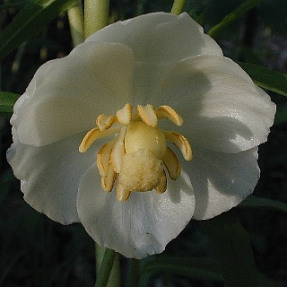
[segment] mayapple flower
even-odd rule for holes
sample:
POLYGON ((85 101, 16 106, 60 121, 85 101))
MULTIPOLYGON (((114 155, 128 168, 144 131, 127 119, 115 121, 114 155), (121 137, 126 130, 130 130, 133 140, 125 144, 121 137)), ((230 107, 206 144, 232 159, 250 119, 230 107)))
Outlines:
POLYGON ((255 85, 247 74, 233 61, 223 56, 222 51, 213 39, 203 33, 203 29, 185 13, 178 16, 165 13, 152 13, 110 25, 90 36, 86 41, 75 48, 67 57, 50 61, 41 66, 35 74, 26 91, 16 103, 11 121, 14 142, 8 152, 8 158, 16 177, 21 180, 21 189, 27 202, 38 211, 43 213, 53 220, 66 224, 80 221, 92 238, 99 244, 117 251, 127 257, 142 258, 148 255, 162 252, 167 244, 180 233, 191 219, 209 219, 236 206, 253 191, 259 177, 257 158, 258 145, 265 142, 274 118, 275 106, 266 93, 255 85))

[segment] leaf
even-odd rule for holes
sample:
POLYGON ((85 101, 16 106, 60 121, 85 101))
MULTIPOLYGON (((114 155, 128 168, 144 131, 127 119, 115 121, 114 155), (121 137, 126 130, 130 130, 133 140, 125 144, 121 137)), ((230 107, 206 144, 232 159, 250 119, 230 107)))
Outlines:
MULTIPOLYGON (((214 263, 214 262, 209 259, 185 257, 170 257, 162 255, 158 255, 156 256, 152 256, 138 262, 136 263, 140 263, 140 280, 139 284, 129 285, 127 286, 139 286, 141 287, 150 286, 149 281, 155 273, 159 273, 171 275, 176 276, 182 276, 186 278, 201 280, 210 280, 222 283, 224 279, 220 271, 214 263)), ((281 285, 273 282, 263 276, 264 275, 259 274, 258 277, 259 287, 281 287, 281 285)), ((246 285, 249 286, 255 287, 251 285, 246 285)))
POLYGON ((29 40, 33 36, 41 31, 45 25, 46 25, 52 20, 61 12, 66 10, 77 0, 31 0, 14 18, 12 22, 2 31, 0 38, 0 61, 14 49, 17 47, 23 42, 29 40))
POLYGON ((11 1, 6 1, 3 3, 1 3, 0 7, 0 11, 3 10, 13 8, 22 8, 27 2, 27 0, 9 0, 11 1))
POLYGON ((275 118, 275 124, 286 124, 287 120, 287 105, 285 102, 284 104, 280 104, 280 106, 277 106, 275 118))
POLYGON ((212 37, 213 37, 220 32, 223 28, 227 26, 234 21, 251 9, 256 7, 260 5, 262 1, 260 0, 247 0, 242 3, 234 10, 230 13, 225 16, 220 22, 211 28, 209 29, 208 34, 209 35, 212 37))
POLYGON ((198 258, 166 257, 168 256, 155 256, 157 257, 152 257, 145 260, 142 262, 140 270, 140 286, 149 286, 148 284, 150 277, 156 273, 162 273, 172 275, 177 275, 182 276, 188 278, 206 280, 211 280, 219 282, 224 281, 222 276, 214 265, 212 261, 204 259, 198 258))
POLYGON ((287 74, 286 74, 271 70, 262 66, 251 64, 239 62, 237 62, 249 75, 254 81, 257 85, 265 89, 270 91, 275 92, 284 96, 287 96, 287 74))
POLYGON ((226 286, 231 287, 244 287, 250 286, 254 287, 258 286, 259 280, 258 272, 257 271, 254 260, 248 233, 243 228, 234 210, 222 214, 212 219, 201 222, 201 225, 208 236, 215 257, 219 265, 226 282, 226 286))
POLYGON ((276 211, 287 212, 287 204, 276 200, 266 198, 262 198, 251 195, 241 203, 238 207, 245 208, 266 208, 276 210, 276 211))
POLYGON ((9 112, 9 113, 13 112, 13 107, 16 101, 19 97, 19 95, 14 93, 2 91, 0 91, 0 112, 9 112))
MULTIPOLYGON (((9 189, 12 182, 15 179, 13 175, 10 171, 6 171, 5 173, 0 174, 0 204, 5 200, 9 192, 9 189)), ((1 278, 0 281, 1 282, 1 278)), ((0 284, 1 287, 1 283, 0 284)))

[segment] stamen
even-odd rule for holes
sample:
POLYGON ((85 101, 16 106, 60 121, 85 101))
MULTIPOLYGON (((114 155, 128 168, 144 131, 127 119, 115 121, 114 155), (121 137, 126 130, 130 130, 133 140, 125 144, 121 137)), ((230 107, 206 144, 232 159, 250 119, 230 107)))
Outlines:
POLYGON ((155 111, 152 105, 148 104, 144 106, 140 105, 138 105, 137 109, 140 117, 146 125, 153 127, 156 127, 157 125, 157 116, 155 111))
POLYGON ((158 193, 162 193, 166 191, 167 187, 167 178, 164 170, 163 169, 159 179, 159 183, 157 187, 156 186, 156 190, 158 193))
POLYGON ((99 128, 93 128, 86 134, 81 143, 79 147, 79 152, 83 153, 87 151, 90 146, 98 139, 111 135, 119 131, 119 128, 110 129, 101 131, 99 128))
POLYGON ((191 147, 187 139, 182 135, 176 132, 172 131, 163 131, 166 140, 170 141, 177 146, 180 150, 185 160, 190 161, 192 158, 192 152, 191 147))
POLYGON ((179 148, 185 160, 191 160, 192 156, 192 152, 191 147, 187 139, 182 135, 173 131, 163 131, 157 126, 158 120, 164 118, 169 120, 178 126, 183 125, 183 119, 174 109, 164 104, 155 110, 151 104, 137 106, 137 113, 133 115, 131 104, 126 104, 123 108, 117 111, 115 115, 108 115, 102 114, 97 117, 96 124, 98 126, 90 130, 83 139, 79 147, 79 152, 86 152, 89 147, 98 139, 115 134, 117 136, 102 146, 98 152, 96 161, 101 177, 101 184, 104 191, 111 192, 117 179, 116 197, 120 201, 126 201, 132 192, 145 192, 154 190, 158 193, 162 193, 166 191, 167 187, 167 178, 164 166, 168 172, 171 179, 176 180, 181 171, 180 163, 175 153, 167 146, 166 141, 170 141, 179 148), (116 127, 111 127, 116 123, 116 127))
POLYGON ((178 159, 174 152, 168 147, 167 146, 166 154, 164 160, 163 160, 166 167, 169 173, 170 177, 174 180, 178 177, 181 171, 181 167, 178 159))
POLYGON ((111 161, 115 172, 119 174, 121 170, 122 160, 125 153, 125 148, 124 143, 126 132, 126 127, 122 127, 124 128, 121 128, 120 132, 116 140, 111 152, 110 159, 111 161))
POLYGON ((112 189, 116 178, 116 173, 115 173, 112 165, 111 162, 108 166, 108 168, 106 176, 102 177, 101 180, 102 187, 105 191, 110 192, 111 192, 112 189))
POLYGON ((107 175, 109 162, 110 160, 110 156, 112 149, 114 145, 114 141, 110 141, 102 146, 97 155, 97 166, 99 170, 101 176, 104 177, 107 175))
POLYGON ((124 107, 116 112, 117 119, 119 122, 120 123, 124 125, 128 125, 131 121, 132 117, 132 108, 131 104, 126 104, 124 107))
POLYGON ((163 105, 156 109, 156 114, 158 118, 166 118, 173 122, 174 123, 178 126, 180 126, 183 124, 183 120, 181 116, 172 108, 171 107, 166 105, 163 105))
POLYGON ((116 192, 116 196, 119 201, 125 201, 129 198, 131 191, 126 190, 121 183, 118 183, 116 192))
POLYGON ((104 114, 102 114, 97 117, 96 124, 99 128, 102 131, 108 129, 117 121, 117 117, 113 116, 108 116, 104 114))

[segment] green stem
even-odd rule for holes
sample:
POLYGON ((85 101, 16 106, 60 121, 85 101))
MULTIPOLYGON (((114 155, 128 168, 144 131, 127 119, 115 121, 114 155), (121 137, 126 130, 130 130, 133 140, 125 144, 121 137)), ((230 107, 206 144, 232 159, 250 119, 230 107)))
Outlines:
POLYGON ((174 14, 179 15, 182 11, 185 4, 185 0, 174 0, 173 7, 172 5, 171 13, 174 14))
POLYGON ((260 5, 262 0, 247 0, 243 2, 237 7, 237 8, 223 18, 219 23, 214 26, 208 31, 208 35, 212 37, 213 37, 219 33, 223 28, 229 25, 229 24, 233 22, 245 13, 251 9, 252 9, 260 5))
POLYGON ((127 283, 126 286, 129 287, 137 287, 139 284, 139 261, 135 259, 131 259, 129 260, 128 273, 127 283))
POLYGON ((90 35, 106 26, 108 24, 109 16, 109 0, 85 0, 84 5, 84 32, 85 38, 89 37, 90 35))
POLYGON ((97 276, 97 280, 95 286, 96 287, 120 287, 120 269, 119 258, 118 254, 114 251, 103 247, 98 245, 96 245, 96 256, 97 276))
POLYGON ((74 47, 83 42, 84 40, 84 30, 83 19, 83 15, 80 2, 75 6, 74 6, 68 10, 68 17, 70 26, 71 34, 74 46, 74 47))

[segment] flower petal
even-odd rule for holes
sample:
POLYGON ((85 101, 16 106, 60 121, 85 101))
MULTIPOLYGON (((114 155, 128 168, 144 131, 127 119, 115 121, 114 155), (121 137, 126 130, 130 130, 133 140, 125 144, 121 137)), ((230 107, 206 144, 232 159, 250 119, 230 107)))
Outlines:
POLYGON ((257 152, 257 147, 250 150, 234 154, 220 153, 207 150, 194 150, 194 157, 192 161, 184 164, 185 171, 187 171, 190 177, 193 187, 195 195, 195 210, 193 218, 198 219, 208 219, 218 215, 228 210, 237 205, 245 198, 253 192, 259 178, 260 172, 257 162, 258 155, 257 152))
POLYGON ((82 223, 89 234, 98 244, 114 250, 122 254, 127 257, 142 258, 150 254, 157 254, 164 250, 167 243, 179 234, 190 220, 193 214, 194 199, 190 182, 188 176, 184 173, 175 181, 168 182, 168 188, 165 193, 159 194, 153 191, 140 193, 132 193, 127 201, 121 202, 116 199, 115 192, 109 193, 103 191, 100 185, 100 178, 95 167, 91 167, 84 176, 80 185, 77 203, 79 216, 82 223))
POLYGON ((169 72, 169 74, 160 85, 157 93, 160 97, 154 98, 158 105, 165 104, 170 105, 178 111, 184 119, 184 123, 181 129, 183 134, 189 139, 193 147, 197 147, 209 149, 222 152, 237 152, 247 150, 260 144, 266 141, 270 126, 274 123, 275 106, 271 101, 269 96, 262 90, 255 85, 247 74, 235 63, 231 60, 227 58, 210 55, 204 56, 192 57, 182 61, 169 72))
POLYGON ((76 199, 80 178, 85 172, 95 161, 95 151, 89 150, 84 154, 80 154, 78 150, 79 143, 84 135, 82 133, 77 135, 44 147, 36 147, 21 144, 18 140, 14 129, 14 142, 7 153, 7 158, 14 171, 15 176, 21 180, 21 189, 24 194, 24 199, 36 210, 45 214, 50 218, 61 223, 66 224, 79 221, 76 205, 76 199))
POLYGON ((28 87, 26 92, 20 98, 15 106, 14 113, 11 122, 16 129, 19 136, 19 140, 23 143, 38 146, 49 144, 66 137, 91 128, 95 125, 95 120, 98 115, 104 113, 112 113, 123 106, 129 100, 131 89, 131 81, 134 63, 132 51, 127 47, 121 44, 101 43, 84 43, 73 50, 70 55, 64 58, 50 61, 40 67, 28 87))
POLYGON ((173 64, 187 57, 204 54, 209 54, 222 55, 222 51, 215 41, 210 37, 203 33, 203 28, 193 20, 185 13, 178 16, 168 13, 158 12, 139 16, 129 20, 112 24, 99 31, 88 38, 86 42, 117 42, 126 45, 132 49, 135 55, 135 67, 133 81, 133 100, 131 103, 134 105, 140 104, 144 105, 149 103, 149 99, 154 98, 154 93, 158 83, 163 77, 173 64))
POLYGON ((132 19, 110 25, 90 36, 87 40, 89 42, 115 42, 125 44, 135 52, 135 62, 150 62, 154 63, 165 62, 173 63, 190 56, 205 54, 211 54, 222 55, 222 51, 215 41, 210 37, 203 33, 203 28, 192 19, 191 19, 187 13, 183 13, 179 16, 168 13, 158 12, 139 16, 132 19))

